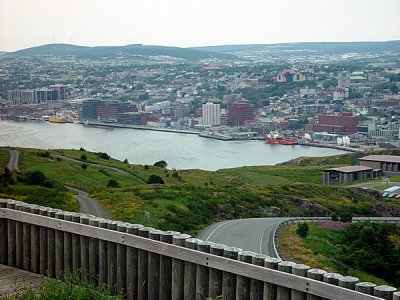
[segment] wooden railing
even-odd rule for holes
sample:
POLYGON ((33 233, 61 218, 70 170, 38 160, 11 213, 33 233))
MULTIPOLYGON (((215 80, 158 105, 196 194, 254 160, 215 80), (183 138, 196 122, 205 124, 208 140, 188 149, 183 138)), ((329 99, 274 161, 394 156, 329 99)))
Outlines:
POLYGON ((169 231, 161 231, 139 225, 107 220, 84 214, 71 213, 12 200, 0 199, 0 263, 56 278, 62 274, 82 270, 86 271, 92 284, 105 283, 114 288, 122 289, 128 299, 203 299, 222 295, 224 300, 237 299, 349 299, 400 299, 400 294, 394 288, 386 286, 376 286, 370 283, 360 283, 353 277, 342 277, 317 269, 311 269, 305 265, 288 262, 236 248, 192 238, 188 235, 169 231))

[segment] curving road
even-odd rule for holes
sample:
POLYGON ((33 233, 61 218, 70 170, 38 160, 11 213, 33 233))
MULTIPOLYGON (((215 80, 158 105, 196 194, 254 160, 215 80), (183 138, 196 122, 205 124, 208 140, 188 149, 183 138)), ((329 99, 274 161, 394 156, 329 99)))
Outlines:
POLYGON ((252 219, 242 219, 225 221, 214 224, 208 227, 199 234, 198 237, 204 240, 220 243, 241 248, 244 250, 253 251, 253 252, 265 254, 270 256, 277 257, 272 240, 275 228, 282 222, 291 218, 254 218, 252 219))
POLYGON ((19 158, 19 151, 15 150, 11 150, 10 153, 10 160, 8 164, 7 163, 7 168, 10 170, 15 170, 19 172, 18 164, 19 158))
MULTIPOLYGON (((211 225, 202 231, 197 237, 204 240, 241 248, 245 250, 263 254, 273 257, 278 257, 273 240, 275 228, 282 222, 288 220, 303 219, 305 218, 291 218, 260 218, 246 219, 230 220, 217 223, 211 225)), ((362 221, 392 221, 400 222, 400 217, 359 217, 353 218, 353 222, 362 221)), ((310 218, 313 219, 320 219, 318 218, 310 218)))
POLYGON ((111 219, 111 216, 110 212, 103 207, 98 201, 98 200, 88 197, 88 193, 78 189, 67 186, 64 186, 68 189, 76 193, 78 193, 73 196, 78 200, 80 207, 80 212, 83 213, 90 214, 99 217, 107 219, 111 219))

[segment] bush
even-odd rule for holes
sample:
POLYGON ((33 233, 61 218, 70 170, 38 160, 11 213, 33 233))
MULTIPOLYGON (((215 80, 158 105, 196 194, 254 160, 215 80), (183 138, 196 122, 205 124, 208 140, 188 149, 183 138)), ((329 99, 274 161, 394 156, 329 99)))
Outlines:
POLYGON ((120 186, 118 181, 114 179, 110 179, 107 184, 107 187, 112 188, 116 188, 120 186))
POLYGON ((84 154, 82 154, 80 158, 82 161, 87 161, 87 156, 84 154))
POLYGON ((15 182, 12 175, 10 171, 6 166, 4 170, 4 171, 0 176, 0 185, 8 186, 6 185, 10 184, 14 184, 15 182))
POLYGON ((148 184, 164 184, 164 180, 159 176, 155 175, 151 175, 147 181, 148 184))
POLYGON ((99 158, 107 160, 111 158, 110 157, 107 153, 99 152, 97 153, 95 153, 99 158))
POLYGON ((166 161, 162 160, 157 162, 154 164, 154 166, 162 168, 166 168, 168 164, 167 163, 166 161))
POLYGON ((41 157, 49 157, 50 155, 50 154, 47 150, 46 152, 42 152, 38 153, 38 156, 41 157))
POLYGON ((83 164, 81 165, 82 169, 86 170, 88 166, 87 164, 83 164))
POLYGON ((350 223, 352 222, 352 214, 349 212, 344 212, 340 214, 340 220, 341 222, 350 223))
POLYGON ((148 165, 144 165, 144 169, 147 170, 149 170, 149 166, 148 165))
POLYGON ((306 238, 308 236, 309 232, 309 225, 305 222, 301 222, 303 223, 299 223, 296 230, 296 234, 297 234, 302 238, 306 238))
POLYGON ((28 172, 26 175, 26 184, 31 185, 44 185, 44 184, 47 179, 43 172, 39 171, 31 171, 33 172, 28 172))
POLYGON ((334 213, 332 213, 331 218, 331 220, 336 222, 339 221, 339 217, 338 214, 334 213))
POLYGON ((129 163, 127 157, 123 162, 126 164, 128 164, 129 163))
POLYGON ((82 147, 80 147, 80 151, 87 151, 82 147))

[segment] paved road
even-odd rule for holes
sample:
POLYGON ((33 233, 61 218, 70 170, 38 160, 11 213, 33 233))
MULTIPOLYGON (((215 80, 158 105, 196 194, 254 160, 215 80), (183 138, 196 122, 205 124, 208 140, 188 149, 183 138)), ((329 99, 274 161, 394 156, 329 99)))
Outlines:
POLYGON ((90 214, 99 217, 108 219, 112 218, 110 212, 103 207, 98 201, 98 200, 88 197, 88 193, 78 189, 66 186, 64 186, 68 189, 76 193, 75 197, 78 201, 80 206, 80 212, 90 214))
MULTIPOLYGON (((276 226, 283 221, 297 218, 255 218, 253 219, 242 219, 225 221, 213 224, 208 227, 198 235, 199 238, 205 240, 241 248, 246 250, 264 254, 274 257, 278 256, 274 248, 273 240, 273 236, 276 226)), ((358 218, 353 218, 353 221, 372 221, 376 220, 385 221, 396 221, 400 222, 400 217, 370 217, 372 218, 362 217, 358 218)))
POLYGON ((291 218, 256 218, 252 219, 246 219, 232 220, 216 223, 208 227, 199 234, 198 237, 204 240, 220 243, 241 248, 246 250, 264 254, 275 257, 277 256, 272 242, 273 233, 278 224, 291 218))
POLYGON ((11 150, 10 153, 10 160, 7 166, 8 169, 10 170, 14 170, 19 171, 18 165, 19 157, 19 151, 15 150, 11 150))

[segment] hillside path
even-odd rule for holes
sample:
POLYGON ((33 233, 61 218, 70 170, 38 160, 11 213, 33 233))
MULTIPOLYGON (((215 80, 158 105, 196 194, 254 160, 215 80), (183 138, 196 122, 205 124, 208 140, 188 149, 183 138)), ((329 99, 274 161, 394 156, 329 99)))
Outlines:
POLYGON ((19 159, 19 151, 15 150, 11 150, 10 153, 10 160, 8 164, 7 163, 7 168, 10 170, 14 170, 19 171, 18 165, 19 159))
POLYGON ((80 163, 84 163, 88 165, 100 168, 108 169, 112 170, 121 174, 127 175, 133 177, 138 181, 141 183, 146 184, 146 183, 144 180, 137 176, 126 171, 115 167, 102 165, 93 163, 86 162, 73 158, 60 155, 53 155, 56 157, 66 160, 80 163))
POLYGON ((68 189, 76 193, 78 193, 73 196, 77 199, 80 206, 80 212, 83 213, 90 214, 99 217, 107 219, 111 219, 111 213, 99 203, 99 201, 95 199, 89 197, 87 192, 72 187, 66 186, 64 186, 68 189))

